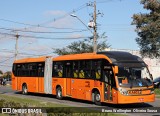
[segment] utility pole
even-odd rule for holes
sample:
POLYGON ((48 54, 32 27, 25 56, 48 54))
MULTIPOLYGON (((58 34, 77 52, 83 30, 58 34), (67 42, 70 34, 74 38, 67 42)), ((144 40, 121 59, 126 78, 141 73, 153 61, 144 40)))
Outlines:
POLYGON ((16 38, 15 51, 15 60, 17 60, 18 50, 18 39, 20 35, 18 35, 18 32, 15 36, 16 38))
POLYGON ((101 15, 102 17, 103 14, 99 12, 99 9, 97 14, 96 12, 96 0, 93 2, 95 3, 91 2, 92 3, 87 3, 87 6, 90 6, 94 8, 94 12, 90 15, 92 15, 91 18, 92 16, 92 21, 91 19, 89 23, 88 24, 88 28, 85 23, 84 24, 83 22, 83 21, 79 19, 76 15, 72 14, 69 16, 75 17, 82 23, 83 23, 84 26, 85 24, 85 26, 93 35, 93 53, 97 53, 97 22, 96 24, 97 15, 101 15), (93 28, 93 31, 95 32, 92 32, 89 28, 93 28))
POLYGON ((93 52, 96 53, 97 51, 97 25, 96 18, 97 20, 97 15, 101 15, 102 17, 103 14, 99 12, 99 9, 97 14, 96 10, 97 12, 96 5, 96 0, 95 0, 93 4, 92 2, 87 4, 89 6, 93 7, 94 9, 94 11, 92 15, 93 20, 91 21, 90 22, 88 25, 91 29, 92 27, 94 32, 93 33, 93 52))
POLYGON ((96 18, 97 18, 96 15, 97 17, 96 10, 96 1, 94 1, 94 12, 93 17, 94 25, 93 30, 94 28, 94 33, 93 37, 94 35, 93 44, 93 52, 96 53, 97 51, 97 31, 96 18))

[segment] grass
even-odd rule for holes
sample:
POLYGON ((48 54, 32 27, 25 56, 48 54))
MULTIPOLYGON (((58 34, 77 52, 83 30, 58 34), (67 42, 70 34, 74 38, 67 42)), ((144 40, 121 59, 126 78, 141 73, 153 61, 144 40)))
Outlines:
POLYGON ((1 94, 0 97, 0 99, 3 99, 9 102, 14 102, 18 103, 22 105, 26 105, 30 107, 68 107, 66 105, 56 104, 51 103, 47 102, 45 102, 37 100, 22 98, 10 96, 4 95, 1 94))
POLYGON ((51 116, 127 116, 123 114, 106 113, 93 113, 95 112, 95 111, 85 108, 79 108, 73 107, 75 108, 70 109, 70 106, 58 104, 47 102, 42 101, 38 100, 34 100, 29 98, 21 98, 13 96, 9 96, 0 94, 0 107, 44 107, 48 110, 46 111, 52 110, 52 112, 54 112, 58 110, 59 112, 63 112, 61 113, 49 113, 46 115, 51 116), (92 113, 73 113, 72 112, 74 109, 74 112, 94 112, 92 113), (53 109, 50 109, 54 107, 57 107, 53 109), (61 108, 56 108, 59 107, 61 108), (65 110, 64 108, 65 106, 65 110))
POLYGON ((156 98, 160 98, 160 96, 156 96, 156 98))
POLYGON ((155 89, 154 92, 155 90, 156 98, 160 98, 160 89, 155 89))
POLYGON ((154 90, 156 95, 160 95, 160 89, 156 89, 154 90))

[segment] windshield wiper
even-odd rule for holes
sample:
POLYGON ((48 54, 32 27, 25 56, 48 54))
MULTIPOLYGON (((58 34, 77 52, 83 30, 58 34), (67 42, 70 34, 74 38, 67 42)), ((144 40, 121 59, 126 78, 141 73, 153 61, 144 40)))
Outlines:
POLYGON ((132 76, 130 76, 131 82, 130 88, 132 89, 133 85, 133 83, 134 77, 132 76))
POLYGON ((133 82, 131 80, 131 84, 130 88, 132 89, 133 85, 133 82))

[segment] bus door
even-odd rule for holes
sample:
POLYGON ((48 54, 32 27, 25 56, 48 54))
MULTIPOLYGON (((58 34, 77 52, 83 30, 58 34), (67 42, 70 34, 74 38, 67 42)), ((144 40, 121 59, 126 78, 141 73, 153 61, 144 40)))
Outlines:
POLYGON ((66 87, 67 91, 66 89, 67 94, 66 92, 67 95, 71 95, 71 78, 67 78, 66 82, 67 82, 66 86, 68 87, 66 87))
POLYGON ((66 77, 66 94, 70 96, 71 96, 71 77, 73 77, 72 72, 72 67, 73 69, 72 64, 74 64, 70 61, 66 61, 68 62, 65 62, 64 72, 66 77))
POLYGON ((37 66, 38 70, 38 84, 37 89, 38 87, 38 92, 42 92, 40 93, 44 92, 44 62, 42 63, 38 63, 38 68, 37 66))
POLYGON ((113 94, 112 90, 113 92, 113 88, 115 88, 116 84, 115 83, 114 74, 112 68, 112 66, 105 64, 104 63, 103 72, 104 86, 104 99, 111 102, 113 101, 113 97, 112 92, 113 94))

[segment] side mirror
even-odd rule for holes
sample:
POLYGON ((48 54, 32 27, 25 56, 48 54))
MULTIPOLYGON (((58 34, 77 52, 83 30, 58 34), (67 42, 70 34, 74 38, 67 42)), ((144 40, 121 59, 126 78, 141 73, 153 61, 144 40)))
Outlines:
POLYGON ((118 74, 118 66, 115 66, 114 69, 115 74, 118 74))

